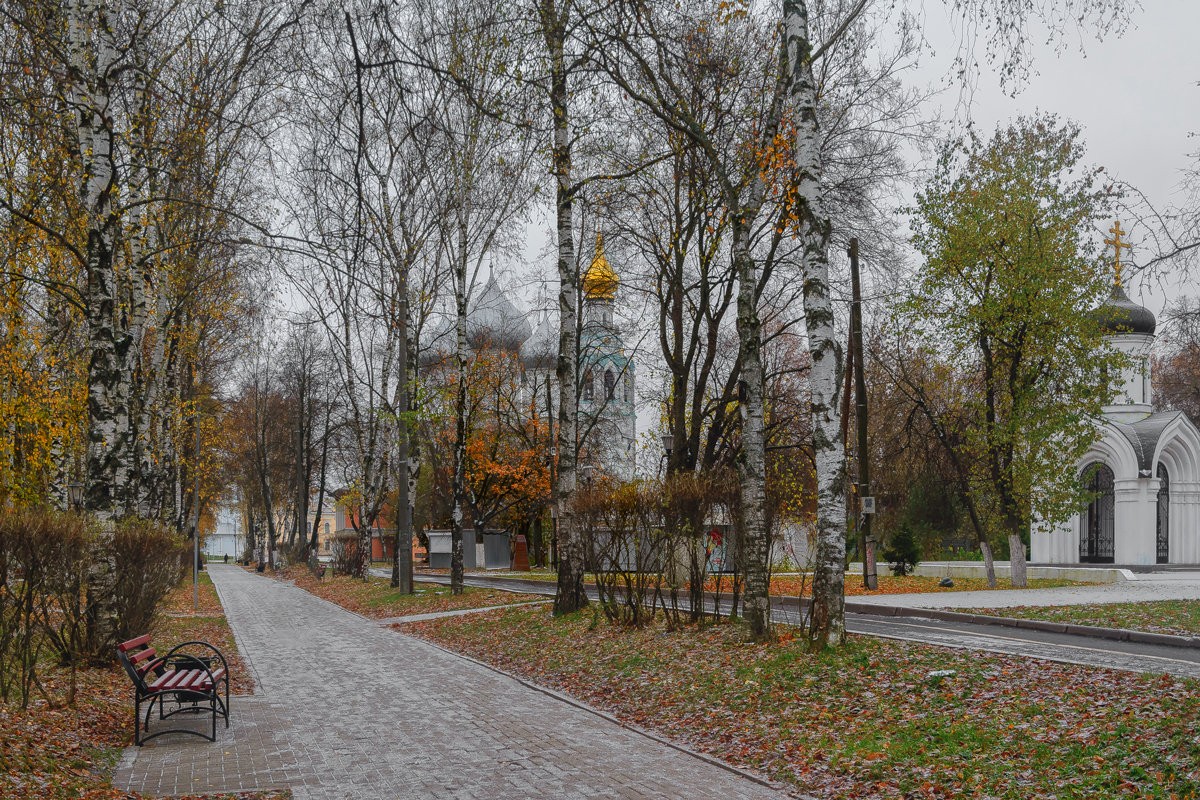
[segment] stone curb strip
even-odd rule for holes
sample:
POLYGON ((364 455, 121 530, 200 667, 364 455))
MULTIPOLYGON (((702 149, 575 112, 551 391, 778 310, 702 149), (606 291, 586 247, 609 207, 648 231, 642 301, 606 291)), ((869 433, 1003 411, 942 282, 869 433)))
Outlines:
POLYGON ((391 625, 425 621, 450 617, 464 616, 484 612, 552 603, 552 599, 537 601, 452 610, 396 616, 378 619, 372 619, 375 623, 386 627, 391 625))
POLYGON ((1188 648, 1200 648, 1200 637, 1172 635, 1124 629, 976 614, 935 609, 916 608, 847 602, 844 609, 849 613, 886 617, 912 617, 943 621, 1025 629, 1144 644, 1188 648))
MULTIPOLYGON (((639 726, 625 722, 614 715, 590 705, 570 696, 528 680, 518 675, 420 637, 414 637, 423 643, 463 660, 484 668, 510 679, 517 683, 561 702, 589 713, 672 749, 776 791, 786 792, 790 787, 701 752, 694 750, 639 726)), ((817 800, 808 795, 791 795, 802 800, 817 800)), ((410 635, 397 630, 402 635, 410 635)))

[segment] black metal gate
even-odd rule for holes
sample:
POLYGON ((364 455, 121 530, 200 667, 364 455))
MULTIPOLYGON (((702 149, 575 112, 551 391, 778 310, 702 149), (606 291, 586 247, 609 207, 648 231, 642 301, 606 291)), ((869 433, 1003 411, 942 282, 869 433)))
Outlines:
POLYGON ((1099 462, 1086 468, 1084 474, 1084 488, 1091 498, 1080 517, 1080 538, 1079 557, 1081 562, 1113 563, 1114 559, 1114 476, 1112 470, 1099 462))
POLYGON ((1156 544, 1156 562, 1162 564, 1169 563, 1169 524, 1170 520, 1169 507, 1170 503, 1169 490, 1169 475, 1165 465, 1160 463, 1157 468, 1157 473, 1160 483, 1157 495, 1156 544))

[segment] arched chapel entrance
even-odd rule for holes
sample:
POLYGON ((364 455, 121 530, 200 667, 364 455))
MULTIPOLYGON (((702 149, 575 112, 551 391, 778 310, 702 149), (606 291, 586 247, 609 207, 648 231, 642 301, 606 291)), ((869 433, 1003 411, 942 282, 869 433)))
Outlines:
POLYGON ((1085 467, 1082 475, 1084 488, 1091 498, 1080 515, 1079 560, 1083 562, 1113 563, 1115 550, 1114 541, 1114 474, 1108 466, 1102 463, 1095 463, 1085 467))
POLYGON ((1164 564, 1169 562, 1169 526, 1170 521, 1169 508, 1170 504, 1169 483, 1169 473, 1164 464, 1160 463, 1157 468, 1157 476, 1159 480, 1159 488, 1157 494, 1156 536, 1156 563, 1164 564))

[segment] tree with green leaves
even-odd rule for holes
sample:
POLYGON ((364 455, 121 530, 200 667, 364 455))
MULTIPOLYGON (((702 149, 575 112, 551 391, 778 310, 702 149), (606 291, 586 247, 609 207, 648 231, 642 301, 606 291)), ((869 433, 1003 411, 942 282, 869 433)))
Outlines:
POLYGON ((1111 191, 1100 183, 1102 169, 1083 166, 1084 148, 1078 127, 1049 115, 1018 119, 985 142, 973 134, 944 147, 934 177, 915 202, 913 243, 926 262, 910 295, 899 305, 900 323, 926 351, 949 364, 969 388, 962 400, 969 415, 955 454, 970 466, 970 482, 975 501, 992 505, 998 529, 1008 540, 1014 586, 1026 585, 1024 550, 1031 526, 1062 522, 1077 508, 1079 496, 1074 466, 1097 436, 1095 421, 1111 394, 1113 376, 1120 375, 1121 356, 1105 346, 1101 329, 1090 311, 1104 299, 1113 281, 1092 234, 1105 214, 1111 191))

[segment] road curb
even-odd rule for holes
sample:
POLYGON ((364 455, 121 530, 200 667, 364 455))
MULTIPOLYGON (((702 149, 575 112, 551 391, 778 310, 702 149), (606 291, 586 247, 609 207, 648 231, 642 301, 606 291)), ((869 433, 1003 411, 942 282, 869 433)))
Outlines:
POLYGON ((941 621, 1014 628, 1072 635, 1116 641, 1185 648, 1200 648, 1200 637, 1156 633, 1125 629, 977 614, 936 609, 895 606, 879 606, 872 604, 847 602, 846 612, 873 616, 926 618, 941 621))

